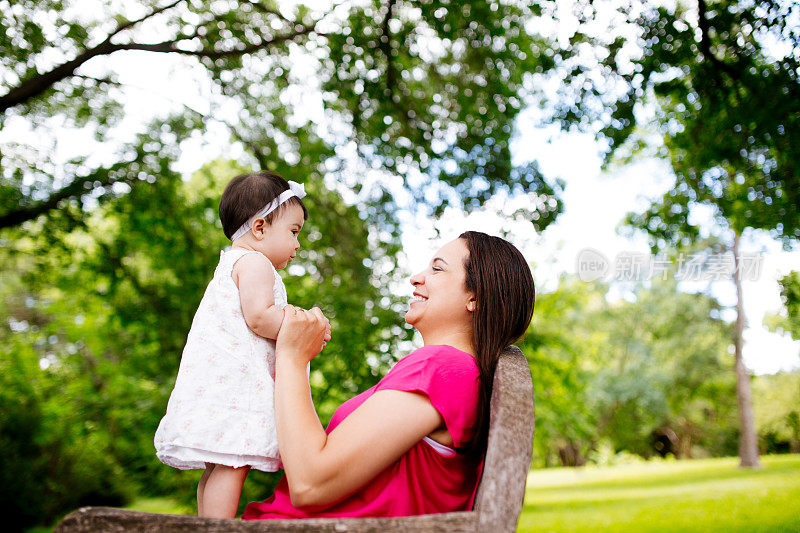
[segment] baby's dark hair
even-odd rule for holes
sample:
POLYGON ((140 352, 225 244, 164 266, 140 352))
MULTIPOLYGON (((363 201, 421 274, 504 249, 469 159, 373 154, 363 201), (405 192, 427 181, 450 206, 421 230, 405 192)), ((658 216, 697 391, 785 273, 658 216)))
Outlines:
MULTIPOLYGON (((229 182, 222 195, 219 207, 219 214, 225 235, 230 239, 236 231, 254 215, 283 192, 289 189, 289 184, 286 179, 274 172, 268 171, 262 171, 253 173, 238 175, 229 182)), ((288 205, 295 204, 302 208, 305 220, 308 220, 308 211, 300 198, 293 196, 273 211, 264 217, 267 224, 271 224, 275 217, 288 205)))

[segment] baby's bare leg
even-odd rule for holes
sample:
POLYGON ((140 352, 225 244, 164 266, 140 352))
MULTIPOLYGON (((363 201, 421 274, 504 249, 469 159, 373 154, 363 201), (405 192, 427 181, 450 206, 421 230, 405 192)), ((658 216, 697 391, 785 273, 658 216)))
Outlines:
POLYGON ((203 510, 199 510, 199 516, 214 518, 235 518, 239 502, 242 487, 250 468, 249 466, 235 468, 223 465, 215 465, 205 482, 202 497, 203 510))
POLYGON ((205 463, 206 467, 199 481, 197 489, 197 495, 198 515, 202 517, 203 509, 203 499, 205 486, 208 478, 216 465, 213 463, 209 463, 205 463))

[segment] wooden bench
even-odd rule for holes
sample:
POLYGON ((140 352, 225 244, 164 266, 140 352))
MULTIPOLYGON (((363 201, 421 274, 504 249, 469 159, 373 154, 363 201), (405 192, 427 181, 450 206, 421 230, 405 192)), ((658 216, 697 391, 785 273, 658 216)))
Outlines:
POLYGON ((111 508, 91 507, 82 508, 66 516, 56 528, 56 533, 121 532, 125 531, 186 533, 199 531, 208 532, 286 532, 309 531, 332 532, 426 532, 430 531, 503 533, 515 531, 523 501, 527 476, 530 467, 534 424, 534 402, 531 373, 527 361, 518 348, 510 346, 501 354, 494 381, 487 455, 473 511, 386 518, 308 519, 249 521, 222 519, 208 519, 187 515, 155 514, 111 508))

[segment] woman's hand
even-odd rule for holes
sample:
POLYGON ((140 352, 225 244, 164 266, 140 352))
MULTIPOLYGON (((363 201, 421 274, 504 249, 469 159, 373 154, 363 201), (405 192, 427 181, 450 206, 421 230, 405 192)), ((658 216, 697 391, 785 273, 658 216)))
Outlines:
POLYGON ((315 307, 307 311, 288 304, 284 309, 284 319, 277 337, 276 348, 276 358, 281 359, 289 358, 292 360, 305 365, 319 353, 330 338, 330 323, 324 316, 319 308, 315 307))

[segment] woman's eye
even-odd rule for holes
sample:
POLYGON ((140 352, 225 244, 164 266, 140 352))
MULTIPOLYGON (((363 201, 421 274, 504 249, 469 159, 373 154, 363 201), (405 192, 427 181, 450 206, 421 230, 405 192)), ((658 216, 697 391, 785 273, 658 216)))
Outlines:
POLYGON ((432 267, 432 270, 435 271, 442 271, 443 269, 439 267, 432 267))

